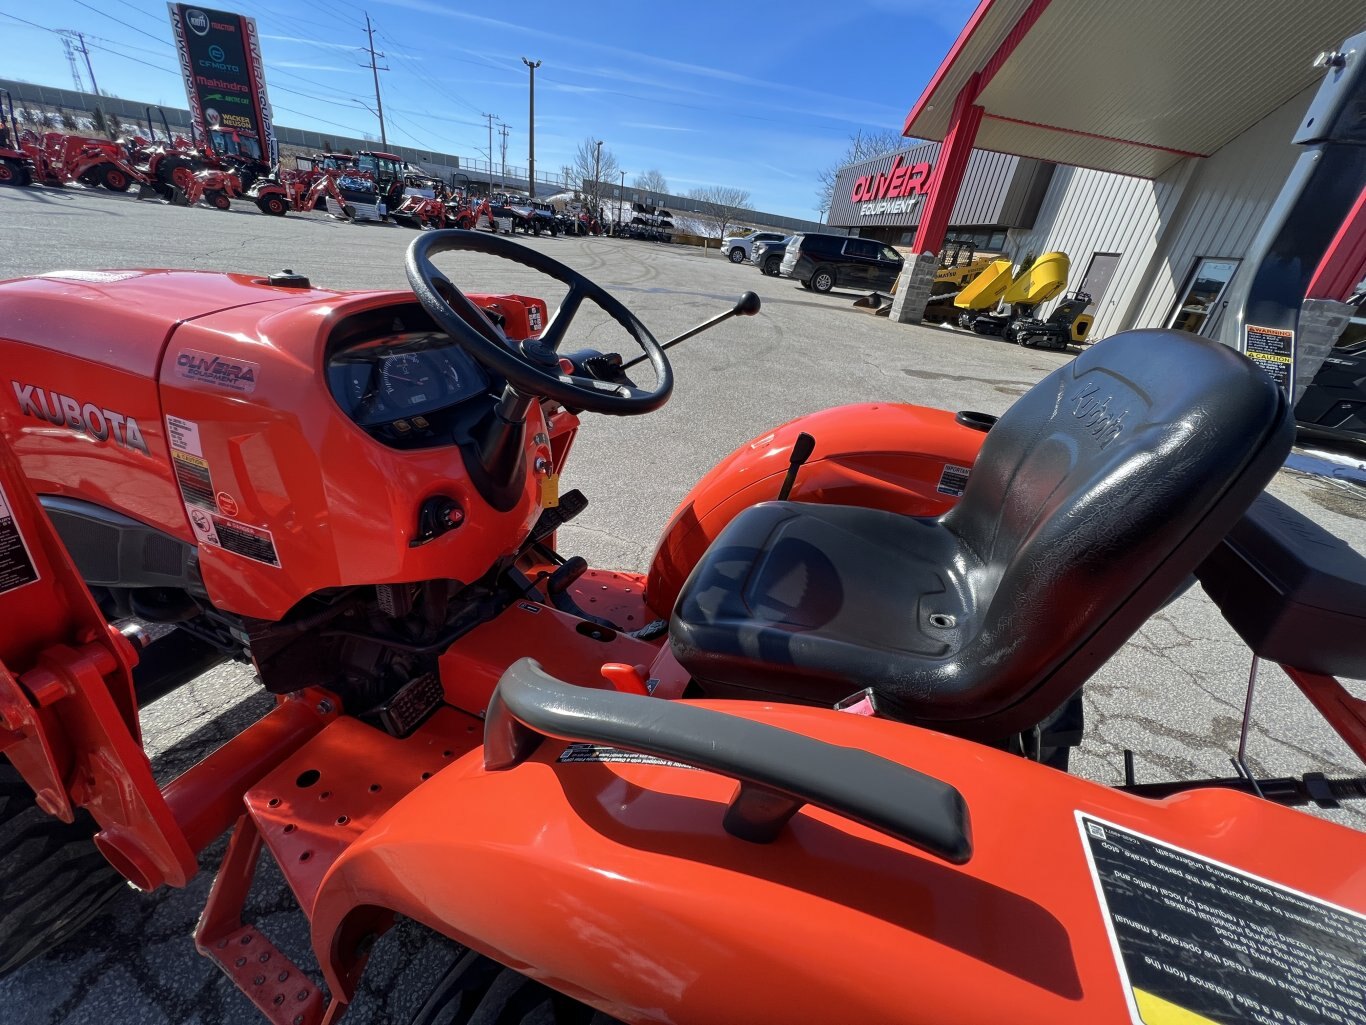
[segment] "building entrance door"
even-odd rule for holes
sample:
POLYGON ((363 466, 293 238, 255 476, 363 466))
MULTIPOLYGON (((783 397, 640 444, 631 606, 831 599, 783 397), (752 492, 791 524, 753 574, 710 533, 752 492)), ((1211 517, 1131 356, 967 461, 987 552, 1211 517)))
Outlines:
POLYGON ((1212 337, 1212 332, 1222 311, 1222 299, 1239 263, 1238 259, 1222 258, 1199 258, 1178 295, 1178 301, 1166 326, 1212 337))
POLYGON ((1102 303, 1122 255, 1118 253, 1094 253, 1077 290, 1089 294, 1091 298, 1091 302, 1084 312, 1099 317, 1098 310, 1103 309, 1102 303))

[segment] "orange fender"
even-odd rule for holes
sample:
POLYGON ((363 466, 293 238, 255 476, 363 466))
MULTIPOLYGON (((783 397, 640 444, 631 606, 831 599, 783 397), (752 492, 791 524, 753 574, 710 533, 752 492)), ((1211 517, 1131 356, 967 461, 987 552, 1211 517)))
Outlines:
POLYGON ((972 816, 974 854, 964 865, 951 865, 832 813, 806 806, 771 844, 752 844, 725 833, 721 820, 735 782, 707 772, 658 764, 559 760, 565 744, 549 740, 513 770, 488 772, 479 747, 401 799, 329 869, 312 907, 313 943, 334 998, 349 1001, 374 933, 396 911, 626 1022, 896 1021, 902 1025, 997 1025, 1001 1022, 1078 1025, 1131 1020, 1089 861, 1084 814, 1355 910, 1366 908, 1366 835, 1232 790, 1207 789, 1152 802, 968 742, 893 722, 819 709, 718 701, 698 704, 876 754, 931 774, 960 789, 972 816))
POLYGON ((954 413, 910 404, 866 403, 832 408, 793 420, 743 445, 703 476, 673 514, 662 534, 648 571, 646 603, 659 618, 667 618, 689 573, 720 531, 744 508, 776 497, 785 476, 792 447, 799 434, 806 431, 816 439, 813 455, 798 473, 791 498, 799 501, 864 506, 916 516, 938 516, 955 504, 986 434, 957 422, 954 413))

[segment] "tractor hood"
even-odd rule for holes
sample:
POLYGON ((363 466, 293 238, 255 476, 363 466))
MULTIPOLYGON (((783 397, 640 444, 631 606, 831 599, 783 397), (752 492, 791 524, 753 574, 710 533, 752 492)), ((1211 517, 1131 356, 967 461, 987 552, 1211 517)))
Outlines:
POLYGON ((176 326, 220 311, 268 302, 300 304, 337 293, 321 290, 273 285, 264 277, 241 274, 152 270, 58 270, 36 277, 0 283, 0 324, 7 339, 155 379, 165 346, 176 326))

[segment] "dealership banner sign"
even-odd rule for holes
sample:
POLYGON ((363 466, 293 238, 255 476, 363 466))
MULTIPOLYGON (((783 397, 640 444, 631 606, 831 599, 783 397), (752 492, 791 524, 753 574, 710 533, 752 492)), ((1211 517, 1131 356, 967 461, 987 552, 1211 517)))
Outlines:
POLYGON ((276 151, 270 107, 267 95, 259 36, 254 18, 180 3, 168 4, 195 131, 202 140, 209 141, 211 130, 235 131, 241 139, 255 139, 264 159, 273 160, 276 151))
POLYGON ((928 162, 904 163, 901 155, 897 155, 887 172, 861 176, 854 181, 850 201, 857 206, 860 216, 872 216, 890 213, 907 213, 914 212, 931 186, 932 165, 928 162))

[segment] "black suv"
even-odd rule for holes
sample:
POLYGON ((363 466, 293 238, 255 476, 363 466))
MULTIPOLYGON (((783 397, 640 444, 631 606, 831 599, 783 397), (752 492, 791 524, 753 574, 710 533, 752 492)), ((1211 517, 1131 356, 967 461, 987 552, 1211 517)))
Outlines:
POLYGON ((787 244, 780 271, 783 276, 794 278, 808 288, 824 293, 837 286, 861 290, 889 290, 903 266, 903 257, 888 245, 873 240, 836 235, 808 233, 794 235, 787 244))

